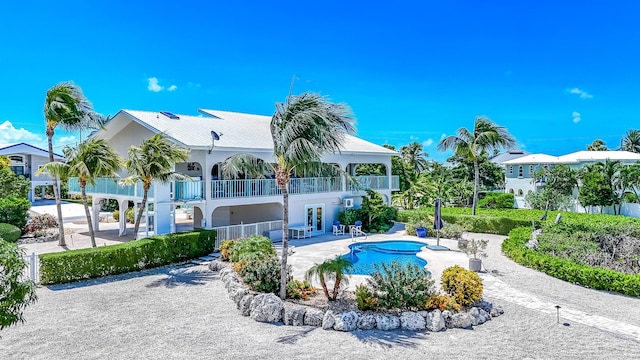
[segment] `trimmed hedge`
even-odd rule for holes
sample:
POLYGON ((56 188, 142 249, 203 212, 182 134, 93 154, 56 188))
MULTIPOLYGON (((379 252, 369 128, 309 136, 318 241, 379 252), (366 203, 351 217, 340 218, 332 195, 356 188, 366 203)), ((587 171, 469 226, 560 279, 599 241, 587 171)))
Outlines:
POLYGON ((626 274, 607 269, 580 264, 567 260, 540 253, 527 248, 525 245, 531 236, 531 228, 516 228, 510 232, 509 238, 504 241, 502 245, 502 249, 506 256, 520 264, 543 272, 559 279, 589 287, 595 289, 617 292, 636 297, 640 296, 640 274, 636 275, 626 274))
POLYGON ((214 249, 216 234, 215 230, 202 230, 195 232, 161 235, 121 244, 40 255, 40 275, 42 284, 52 284, 72 282, 86 279, 130 272, 184 261, 211 253, 214 249))
POLYGON ((0 223, 7 223, 22 228, 26 225, 28 217, 28 211, 31 206, 31 202, 24 198, 18 198, 11 196, 4 198, 0 198, 0 223))
POLYGON ((20 238, 21 234, 21 229, 11 224, 4 223, 0 223, 0 239, 4 240, 8 242, 14 243, 20 238))

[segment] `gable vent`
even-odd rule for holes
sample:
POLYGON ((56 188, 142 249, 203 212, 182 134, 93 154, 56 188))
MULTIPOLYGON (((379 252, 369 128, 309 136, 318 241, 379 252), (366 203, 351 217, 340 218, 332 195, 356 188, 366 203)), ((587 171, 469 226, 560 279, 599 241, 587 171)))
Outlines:
POLYGON ((179 119, 179 116, 176 115, 170 112, 164 111, 162 111, 159 113, 171 119, 179 119))

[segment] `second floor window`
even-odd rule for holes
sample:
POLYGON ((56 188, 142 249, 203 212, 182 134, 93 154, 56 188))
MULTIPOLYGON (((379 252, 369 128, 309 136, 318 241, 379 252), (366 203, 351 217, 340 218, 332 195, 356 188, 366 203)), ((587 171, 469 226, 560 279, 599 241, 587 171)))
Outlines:
POLYGON ((519 166, 518 171, 518 177, 521 177, 519 178, 523 177, 523 166, 519 166))

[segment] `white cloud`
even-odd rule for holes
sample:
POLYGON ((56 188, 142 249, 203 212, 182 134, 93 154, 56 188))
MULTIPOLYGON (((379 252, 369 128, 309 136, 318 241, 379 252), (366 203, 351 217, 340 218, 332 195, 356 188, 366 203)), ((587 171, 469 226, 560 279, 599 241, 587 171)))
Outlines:
POLYGON ((581 114, 578 112, 572 112, 572 116, 574 124, 575 123, 579 123, 581 120, 581 114))
POLYGON ((427 147, 431 146, 434 142, 434 140, 430 138, 428 139, 424 141, 423 141, 422 145, 425 147, 427 147))
POLYGON ((75 144, 78 141, 75 135, 70 135, 68 136, 64 136, 59 138, 55 138, 54 136, 54 140, 58 146, 65 145, 75 144))
POLYGON ((10 121, 6 120, 0 126, 0 146, 4 146, 17 143, 24 142, 33 143, 42 141, 42 137, 23 128, 16 129, 10 121))
POLYGON ((578 88, 573 88, 568 90, 569 93, 579 95, 580 98, 585 99, 589 99, 593 98, 593 96, 585 91, 582 90, 578 88))
POLYGON ((177 87, 176 85, 172 85, 166 90, 170 91, 174 91, 178 88, 177 87))
POLYGON ((411 135, 410 134, 409 140, 413 142, 419 140, 419 138, 415 136, 411 135))
POLYGON ((441 140, 447 137, 447 135, 443 133, 442 135, 441 133, 440 140, 441 140))
POLYGON ((161 86, 160 86, 157 78, 155 77, 151 77, 147 79, 148 81, 148 90, 154 92, 159 92, 163 90, 165 88, 161 86))

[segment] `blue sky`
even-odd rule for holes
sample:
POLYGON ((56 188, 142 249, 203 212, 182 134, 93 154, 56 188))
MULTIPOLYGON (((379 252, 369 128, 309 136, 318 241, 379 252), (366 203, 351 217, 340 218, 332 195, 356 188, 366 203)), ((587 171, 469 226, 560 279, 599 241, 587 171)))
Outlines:
MULTIPOLYGON (((415 140, 422 143, 432 159, 443 160, 450 154, 438 153, 434 147, 444 134, 451 135, 460 127, 472 127, 475 115, 485 115, 509 129, 524 150, 558 155, 581 150, 598 137, 614 148, 628 129, 640 127, 637 120, 640 107, 640 21, 640 2, 631 1, 484 1, 399 1, 377 5, 371 2, 353 4, 343 1, 305 2, 257 2, 157 1, 145 3, 117 1, 101 2, 64 1, 54 5, 49 1, 4 2, 0 6, 0 80, 0 145, 22 141, 45 145, 42 107, 46 90, 61 81, 71 80, 80 85, 99 113, 114 114, 121 108, 195 114, 198 107, 271 115, 275 102, 284 101, 295 73, 294 94, 312 90, 349 104, 355 112, 359 136, 379 144, 403 145, 415 140)), ((77 141, 78 134, 56 134, 56 146, 77 141)))

